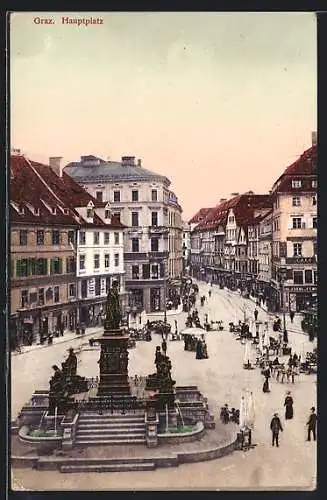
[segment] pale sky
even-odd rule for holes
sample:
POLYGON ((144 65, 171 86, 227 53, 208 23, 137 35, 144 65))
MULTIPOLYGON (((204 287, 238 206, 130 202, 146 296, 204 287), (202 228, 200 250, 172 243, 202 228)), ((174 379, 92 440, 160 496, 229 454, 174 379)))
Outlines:
POLYGON ((311 132, 317 129, 316 17, 313 13, 55 13, 14 13, 11 18, 11 147, 19 148, 33 159, 47 163, 48 156, 62 156, 64 163, 78 161, 81 155, 91 154, 119 161, 124 154, 142 158, 143 167, 168 176, 184 210, 183 217, 186 221, 202 207, 214 206, 222 198, 228 198, 232 192, 242 192, 251 189, 256 193, 267 193, 284 169, 311 145, 311 132), (64 25, 61 18, 67 16, 77 18, 102 18, 104 23, 86 26, 64 25), (52 18, 55 24, 34 24, 35 17, 52 18))

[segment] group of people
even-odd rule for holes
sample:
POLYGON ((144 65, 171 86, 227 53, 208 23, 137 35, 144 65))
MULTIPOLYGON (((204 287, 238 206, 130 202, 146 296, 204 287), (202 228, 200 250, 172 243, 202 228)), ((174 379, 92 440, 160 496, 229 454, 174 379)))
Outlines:
MULTIPOLYGON (((280 419, 278 413, 275 413, 271 421, 270 425, 270 429, 272 433, 272 446, 279 447, 279 431, 283 432, 283 427, 280 419)), ((310 412, 308 419, 306 423, 307 427, 307 441, 311 441, 311 434, 314 441, 316 441, 316 437, 317 417, 315 407, 311 407, 310 412)), ((284 403, 285 409, 285 419, 289 420, 293 418, 293 399, 289 392, 288 392, 284 403)))
POLYGON ((208 354, 207 345, 204 338, 203 334, 200 339, 194 335, 184 335, 184 350, 187 351, 191 351, 196 352, 196 359, 208 359, 208 354))
POLYGON ((208 359, 208 356, 207 345, 204 338, 204 334, 203 336, 202 334, 201 339, 197 339, 196 348, 196 359, 208 359))
POLYGON ((234 408, 229 409, 228 404, 225 404, 222 408, 221 406, 220 415, 220 419, 222 423, 227 424, 230 422, 235 422, 233 423, 239 424, 239 422, 240 412, 234 408))
POLYGON ((197 328, 203 328, 200 321, 198 312, 196 308, 193 309, 193 310, 188 316, 186 320, 185 324, 187 328, 193 327, 193 326, 197 328))

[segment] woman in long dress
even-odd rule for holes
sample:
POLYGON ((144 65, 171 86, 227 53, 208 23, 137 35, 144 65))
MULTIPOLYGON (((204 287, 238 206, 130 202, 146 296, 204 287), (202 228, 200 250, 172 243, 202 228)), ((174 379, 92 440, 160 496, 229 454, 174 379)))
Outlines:
POLYGON ((196 359, 203 359, 203 348, 202 341, 199 339, 196 344, 196 359))
POLYGON ((285 407, 285 419, 292 419, 293 417, 294 412, 293 409, 293 399, 289 390, 285 399, 284 405, 285 407))

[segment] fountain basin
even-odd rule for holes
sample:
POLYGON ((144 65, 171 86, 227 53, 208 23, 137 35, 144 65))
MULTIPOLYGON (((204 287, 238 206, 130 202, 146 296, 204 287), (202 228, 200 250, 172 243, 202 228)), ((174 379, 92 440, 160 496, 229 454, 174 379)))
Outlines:
POLYGON ((21 443, 31 445, 36 447, 37 453, 39 455, 47 455, 51 454, 55 450, 61 448, 62 444, 62 436, 56 434, 54 430, 51 429, 46 431, 38 429, 32 429, 28 426, 25 425, 20 428, 18 432, 18 436, 21 443))
POLYGON ((174 433, 174 428, 168 428, 168 432, 162 433, 158 433, 158 440, 159 444, 181 444, 198 440, 204 435, 205 431, 204 423, 200 421, 193 425, 187 425, 179 428, 176 428, 174 433))

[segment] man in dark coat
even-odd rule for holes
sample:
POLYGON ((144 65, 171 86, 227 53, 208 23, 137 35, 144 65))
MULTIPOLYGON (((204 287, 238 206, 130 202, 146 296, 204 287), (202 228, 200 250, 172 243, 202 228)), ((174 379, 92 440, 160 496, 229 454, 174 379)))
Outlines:
POLYGON ((256 308, 254 311, 254 316, 256 322, 258 318, 258 311, 256 308))
POLYGON ((276 442, 276 446, 279 447, 279 431, 282 431, 283 433, 283 430, 280 419, 277 413, 275 413, 274 416, 271 421, 270 428, 272 432, 272 445, 273 447, 276 442))
POLYGON ((308 434, 307 441, 311 441, 311 433, 312 431, 314 441, 316 441, 316 430, 317 420, 317 416, 315 412, 315 408, 313 406, 311 409, 311 412, 307 423, 308 427, 308 434))

